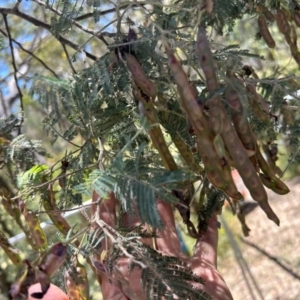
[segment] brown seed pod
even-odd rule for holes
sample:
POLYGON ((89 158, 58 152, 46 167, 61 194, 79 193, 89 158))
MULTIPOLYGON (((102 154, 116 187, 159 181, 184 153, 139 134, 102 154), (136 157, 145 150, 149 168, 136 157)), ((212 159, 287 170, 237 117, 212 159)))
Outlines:
MULTIPOLYGON (((256 144, 253 133, 246 114, 244 113, 244 109, 241 103, 238 93, 232 88, 228 87, 225 92, 225 97, 229 107, 234 127, 238 136, 246 150, 256 151, 256 144)), ((255 155, 254 155, 249 158, 256 171, 258 171, 257 162, 255 155)), ((232 86, 238 86, 238 81, 234 79, 230 75, 232 82, 232 86)))
POLYGON ((168 63, 177 86, 180 97, 179 98, 180 104, 186 113, 194 129, 196 136, 197 148, 201 156, 206 172, 207 177, 214 186, 226 192, 231 197, 240 199, 242 198, 237 189, 233 181, 229 165, 222 159, 218 155, 213 145, 213 138, 209 126, 201 108, 194 97, 189 84, 185 73, 170 48, 166 44, 165 48, 169 58, 168 63))
MULTIPOLYGON (((197 49, 200 65, 204 73, 206 80, 206 85, 208 92, 212 93, 216 91, 218 87, 218 82, 216 73, 213 61, 212 53, 211 52, 204 28, 199 27, 197 37, 197 49)), ((221 104, 220 97, 216 96, 209 98, 207 102, 210 110, 210 114, 209 121, 211 127, 213 131, 216 135, 220 133, 222 125, 219 112, 221 104)))
POLYGON ((127 67, 128 69, 131 73, 134 80, 137 85, 145 94, 153 99, 155 99, 157 92, 156 87, 153 82, 149 79, 143 70, 140 64, 134 56, 130 54, 126 53, 124 53, 126 62, 127 62, 127 67))
POLYGON ((283 10, 281 9, 277 9, 276 15, 275 15, 277 26, 280 32, 285 35, 289 35, 290 30, 290 26, 288 22, 287 18, 283 10))
POLYGON ((298 27, 300 27, 300 12, 296 10, 295 10, 293 15, 293 19, 295 23, 297 26, 298 27))
POLYGON ((175 161, 168 147, 158 122, 155 109, 153 105, 150 101, 147 101, 146 97, 142 95, 139 90, 134 90, 134 96, 144 108, 144 113, 149 123, 153 125, 149 130, 149 134, 153 144, 158 151, 165 167, 168 170, 176 170, 177 166, 175 161))
MULTIPOLYGON (((200 174, 203 170, 203 169, 200 165, 196 163, 194 157, 192 153, 193 151, 193 149, 190 150, 188 146, 186 144, 181 138, 175 136, 171 136, 173 142, 176 147, 184 160, 188 166, 190 166, 192 170, 198 174, 200 174)), ((195 152, 194 153, 197 151, 196 147, 195 149, 194 147, 195 152)))
POLYGON ((251 84, 246 84, 246 88, 249 92, 248 97, 249 103, 253 110, 253 111, 258 118, 263 121, 268 122, 269 120, 269 110, 268 103, 265 101, 263 99, 261 95, 257 93, 255 85, 250 83, 251 84))
POLYGON ((260 32, 261 35, 268 46, 270 48, 275 48, 275 42, 268 28, 265 17, 264 16, 260 16, 258 19, 258 24, 260 32))
POLYGON ((214 5, 213 0, 206 0, 205 3, 205 9, 208 14, 211 14, 213 10, 214 5))
POLYGON ((275 21, 275 17, 273 13, 264 6, 262 6, 262 11, 265 17, 269 22, 273 22, 275 21))

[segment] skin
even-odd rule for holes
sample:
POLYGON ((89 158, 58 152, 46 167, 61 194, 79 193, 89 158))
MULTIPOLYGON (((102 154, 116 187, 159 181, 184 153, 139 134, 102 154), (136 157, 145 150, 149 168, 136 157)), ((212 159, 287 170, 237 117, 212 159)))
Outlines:
MULTIPOLYGON (((167 255, 176 256, 188 263, 194 272, 205 280, 205 285, 198 286, 204 290, 215 300, 226 300, 233 299, 229 290, 223 278, 217 269, 218 224, 216 215, 211 218, 208 223, 208 229, 204 235, 198 239, 194 248, 193 254, 190 258, 182 252, 176 229, 173 211, 170 205, 158 200, 157 203, 157 208, 164 224, 164 228, 156 233, 160 237, 155 239, 155 248, 162 254, 167 255)), ((99 271, 100 278, 101 276, 103 299, 118 300, 132 300, 137 299, 142 300, 146 298, 141 288, 140 279, 141 272, 138 268, 134 268, 130 273, 128 269, 129 262, 129 258, 123 257, 118 260, 114 267, 113 273, 109 276, 106 273, 99 271)), ((111 197, 108 201, 102 201, 100 205, 100 212, 99 217, 110 226, 115 228, 116 220, 116 214, 115 210, 116 202, 115 198, 111 197)), ((127 226, 132 227, 140 224, 139 218, 135 216, 125 215, 123 222, 127 226)), ((100 250, 100 251, 111 248, 112 244, 108 237, 100 250)), ((152 239, 144 239, 143 242, 153 247, 152 239)))

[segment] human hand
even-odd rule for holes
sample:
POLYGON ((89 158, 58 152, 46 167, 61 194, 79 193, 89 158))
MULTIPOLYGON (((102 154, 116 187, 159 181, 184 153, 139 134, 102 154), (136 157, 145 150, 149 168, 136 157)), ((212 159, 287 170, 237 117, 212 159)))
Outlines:
MULTIPOLYGON (((205 281, 204 285, 199 284, 194 284, 195 287, 200 288, 209 294, 214 300, 224 300, 233 299, 229 290, 223 278, 217 269, 217 253, 218 231, 218 224, 216 214, 208 222, 208 230, 198 239, 194 248, 193 254, 190 258, 182 252, 175 225, 175 221, 173 211, 170 205, 158 199, 157 207, 165 227, 161 230, 157 231, 159 238, 155 238, 155 244, 152 245, 152 239, 143 239, 144 243, 151 246, 154 246, 157 251, 164 255, 174 256, 188 264, 195 274, 199 276, 205 281)), ((99 275, 101 279, 101 287, 104 300, 131 300, 135 299, 142 300, 147 298, 141 286, 141 269, 136 267, 132 270, 129 270, 130 259, 125 255, 117 260, 113 268, 112 275, 104 271, 99 271, 99 275)), ((108 225, 107 228, 115 228, 116 224, 116 199, 112 195, 108 201, 101 201, 98 218, 108 225)), ((123 221, 123 225, 131 228, 139 225, 140 221, 138 217, 125 214, 123 221)), ((107 238, 99 250, 99 254, 103 251, 109 251, 112 247, 112 240, 107 238)), ((99 198, 98 195, 94 192, 93 199, 95 203, 99 198)))

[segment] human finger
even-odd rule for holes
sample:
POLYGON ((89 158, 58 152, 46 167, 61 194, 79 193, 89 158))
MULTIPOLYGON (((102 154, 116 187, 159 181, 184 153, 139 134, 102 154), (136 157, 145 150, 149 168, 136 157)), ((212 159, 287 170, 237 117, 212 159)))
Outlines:
MULTIPOLYGON (((150 233, 150 228, 148 224, 144 224, 142 225, 140 218, 138 214, 137 206, 135 204, 134 206, 134 212, 132 213, 127 212, 123 214, 122 222, 123 226, 127 227, 129 229, 137 228, 137 227, 141 226, 140 230, 144 231, 142 232, 150 233)), ((141 241, 146 244, 152 247, 153 247, 153 239, 151 238, 142 238, 141 241)))
POLYGON ((169 255, 178 256, 182 254, 181 249, 180 242, 178 237, 176 228, 175 223, 174 214, 171 205, 166 203, 159 199, 157 202, 157 207, 161 217, 163 224, 163 228, 157 231, 158 236, 159 236, 156 240, 156 244, 157 250, 161 251, 169 255))
MULTIPOLYGON (((52 299, 61 300, 67 300, 69 299, 67 295, 59 288, 56 286, 52 284, 50 284, 50 286, 46 293, 45 293, 41 299, 44 300, 54 300, 52 299)), ((28 296, 27 300, 34 300, 38 299, 32 296, 31 295, 35 293, 41 293, 42 291, 41 285, 40 283, 36 283, 36 284, 31 285, 28 290, 28 296)))

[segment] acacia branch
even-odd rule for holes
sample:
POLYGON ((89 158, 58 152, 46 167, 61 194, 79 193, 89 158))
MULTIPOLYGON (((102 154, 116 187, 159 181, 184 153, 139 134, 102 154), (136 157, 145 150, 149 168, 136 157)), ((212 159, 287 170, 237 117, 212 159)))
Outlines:
MULTIPOLYGON (((41 27, 51 32, 51 26, 48 24, 31 16, 21 12, 19 10, 15 10, 10 8, 4 8, 0 7, 0 12, 1 14, 6 15, 10 14, 18 16, 23 19, 29 22, 38 27, 41 27)), ((80 46, 61 36, 60 36, 56 38, 62 43, 76 50, 80 50, 81 48, 80 46)), ((95 61, 98 60, 96 56, 90 53, 85 50, 83 50, 86 54, 87 57, 95 61)), ((99 36, 111 35, 110 33, 102 32, 99 36)))
MULTIPOLYGON (((30 51, 24 48, 21 43, 18 42, 14 39, 12 39, 13 42, 20 47, 23 51, 27 53, 33 57, 42 64, 45 68, 46 69, 50 72, 57 78, 59 78, 57 74, 42 60, 33 53, 30 51)), ((0 32, 6 37, 8 37, 6 33, 0 28, 0 32)))
POLYGON ((14 77, 20 100, 21 116, 20 122, 18 130, 18 134, 21 134, 21 128, 24 121, 24 117, 23 112, 24 112, 23 95, 18 82, 18 78, 17 75, 18 71, 15 60, 14 51, 12 40, 11 36, 10 31, 7 20, 7 15, 3 13, 3 17, 7 34, 9 41, 10 50, 11 50, 12 63, 14 71, 14 77))

